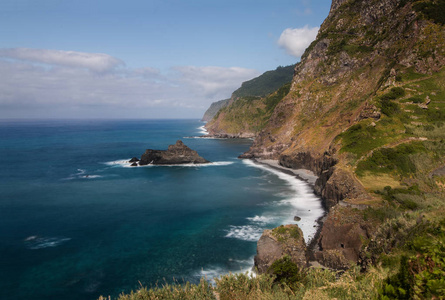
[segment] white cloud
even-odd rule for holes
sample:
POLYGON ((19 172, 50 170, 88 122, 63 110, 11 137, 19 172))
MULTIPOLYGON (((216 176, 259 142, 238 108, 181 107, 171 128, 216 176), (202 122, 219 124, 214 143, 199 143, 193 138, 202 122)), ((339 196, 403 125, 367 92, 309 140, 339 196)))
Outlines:
POLYGON ((287 53, 293 56, 297 57, 301 57, 305 50, 316 37, 317 33, 318 33, 319 27, 311 28, 307 25, 302 28, 288 28, 283 31, 278 41, 278 45, 286 50, 287 53))
POLYGON ((229 97, 233 91, 240 87, 241 83, 261 74, 256 70, 234 67, 227 68, 211 66, 202 67, 190 66, 175 67, 175 70, 181 74, 179 80, 187 85, 196 94, 201 94, 214 100, 218 100, 229 97))
POLYGON ((124 65, 121 61, 105 54, 101 55, 85 53, 69 58, 64 50, 58 57, 56 50, 16 51, 9 49, 0 49, 0 118, 31 117, 172 117, 201 117, 211 102, 229 97, 234 90, 244 81, 254 77, 260 73, 252 69, 213 67, 198 67, 190 66, 174 68, 166 73, 151 67, 133 69, 116 66, 124 65))
POLYGON ((7 49, 0 49, 0 57, 46 64, 58 66, 64 66, 81 68, 85 68, 97 72, 102 72, 111 70, 118 66, 124 65, 123 61, 106 54, 98 53, 90 53, 69 51, 42 49, 18 48, 11 48, 7 49))

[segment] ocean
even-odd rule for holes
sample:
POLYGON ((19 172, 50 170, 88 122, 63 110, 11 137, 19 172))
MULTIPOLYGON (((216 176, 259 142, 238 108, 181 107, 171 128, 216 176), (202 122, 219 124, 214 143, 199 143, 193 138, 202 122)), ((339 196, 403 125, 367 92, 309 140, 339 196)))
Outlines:
POLYGON ((196 120, 0 120, 0 299, 96 299, 101 295, 115 297, 121 293, 137 289, 141 284, 148 287, 173 282, 198 282, 203 275, 209 279, 230 272, 245 272, 251 269, 256 251, 256 243, 263 230, 293 222, 295 214, 301 217, 300 225, 307 241, 315 233, 317 224, 315 220, 323 214, 321 203, 306 183, 292 176, 236 157, 249 149, 252 141, 247 139, 217 139, 197 138, 204 134, 203 123, 196 120), (207 165, 129 167, 127 161, 134 156, 139 157, 147 149, 165 149, 179 139, 212 163, 207 165))

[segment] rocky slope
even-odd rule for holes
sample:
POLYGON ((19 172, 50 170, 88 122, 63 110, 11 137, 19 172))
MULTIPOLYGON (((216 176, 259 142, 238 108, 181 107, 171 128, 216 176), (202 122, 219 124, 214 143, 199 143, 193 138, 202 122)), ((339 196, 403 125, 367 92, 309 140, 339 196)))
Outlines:
MULTIPOLYGON (((269 111, 265 110, 267 103, 258 99, 247 101, 234 101, 214 118, 212 131, 222 133, 229 129, 239 135, 256 136, 253 146, 243 157, 248 158, 277 158, 284 167, 310 169, 319 176, 315 186, 316 192, 321 195, 326 208, 330 211, 321 233, 316 256, 325 265, 337 268, 344 268, 352 261, 357 261, 364 242, 371 237, 382 220, 377 213, 386 206, 397 207, 398 211, 426 208, 425 199, 429 197, 443 197, 442 178, 429 176, 437 166, 445 164, 445 153, 443 123, 445 119, 445 50, 444 1, 372 0, 368 1, 350 0, 334 0, 329 15, 321 26, 317 38, 308 48, 297 66, 288 92, 269 111)), ((441 199, 438 208, 443 211, 441 199)))
MULTIPOLYGON (((254 137, 264 126, 271 114, 276 104, 288 93, 294 70, 295 65, 279 67, 275 70, 266 72, 254 79, 244 82, 240 88, 234 91, 228 102, 214 102, 209 109, 213 112, 212 108, 222 104, 222 107, 214 115, 213 119, 206 124, 206 128, 211 135, 222 137, 236 137, 247 138, 254 137)), ((206 112, 205 117, 210 114, 206 112)))

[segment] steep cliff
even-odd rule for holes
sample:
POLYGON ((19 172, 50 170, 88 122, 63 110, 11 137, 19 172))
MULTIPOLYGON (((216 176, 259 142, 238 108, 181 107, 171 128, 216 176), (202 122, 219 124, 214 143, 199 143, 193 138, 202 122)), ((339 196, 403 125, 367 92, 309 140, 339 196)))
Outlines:
MULTIPOLYGON (((237 127, 240 136, 245 132, 256 136, 253 146, 243 157, 277 158, 284 167, 310 169, 319 176, 314 189, 322 198, 327 209, 331 211, 322 229, 319 245, 318 259, 333 267, 346 266, 348 261, 356 261, 362 246, 382 219, 377 213, 381 208, 388 212, 395 206, 398 211, 415 211, 428 205, 425 199, 431 196, 443 199, 443 177, 432 176, 434 170, 445 163, 445 133, 443 126, 445 119, 445 48, 444 1, 386 0, 334 0, 329 14, 321 27, 316 39, 308 48, 295 69, 295 74, 287 94, 277 102, 269 114, 258 114, 254 111, 264 110, 264 102, 253 100, 249 103, 234 101, 227 109, 239 106, 245 114, 237 114, 236 125, 246 121, 250 126, 237 127), (342 242, 332 242, 332 232, 349 238, 342 242), (251 130, 253 124, 257 124, 260 130, 256 132, 251 130), (334 208, 341 204, 342 209, 334 208)), ((222 110, 213 131, 231 127, 236 122, 222 110)), ((434 208, 444 212, 443 200, 434 208)))
POLYGON ((215 102, 214 101, 208 109, 207 109, 202 118, 202 121, 209 122, 207 121, 211 121, 218 112, 221 109, 225 107, 229 104, 230 100, 231 99, 224 99, 226 100, 222 100, 215 102))
MULTIPOLYGON (((275 106, 289 91, 290 83, 293 77, 295 65, 280 67, 272 71, 268 71, 257 77, 251 80, 244 82, 240 88, 234 91, 230 99, 226 102, 220 108, 209 121, 206 128, 211 135, 235 137, 253 137, 262 129, 269 118, 275 106)), ((217 106, 219 102, 214 102, 209 109, 213 107, 217 106)))

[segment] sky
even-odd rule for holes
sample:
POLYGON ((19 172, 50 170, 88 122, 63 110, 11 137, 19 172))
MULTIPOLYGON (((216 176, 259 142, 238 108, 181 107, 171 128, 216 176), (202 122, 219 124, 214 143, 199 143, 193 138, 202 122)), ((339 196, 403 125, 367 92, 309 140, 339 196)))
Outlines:
POLYGON ((212 102, 228 98, 244 81, 252 79, 269 70, 297 63, 305 49, 315 38, 319 27, 328 14, 331 0, 94 0, 0 0, 0 118, 58 118, 200 118, 212 102))

